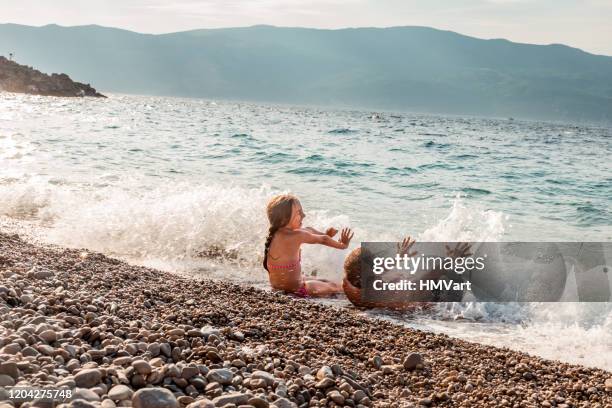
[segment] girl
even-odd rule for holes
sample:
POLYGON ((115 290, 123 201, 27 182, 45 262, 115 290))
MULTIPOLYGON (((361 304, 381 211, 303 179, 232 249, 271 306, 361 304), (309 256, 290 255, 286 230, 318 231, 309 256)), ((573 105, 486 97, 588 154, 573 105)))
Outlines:
POLYGON ((301 274, 301 244, 320 244, 339 249, 346 249, 354 235, 349 228, 342 229, 340 241, 332 239, 338 231, 331 227, 324 233, 309 227, 302 228, 302 222, 305 216, 299 201, 295 196, 286 194, 274 197, 267 205, 267 214, 270 224, 268 236, 266 240, 263 265, 268 272, 272 288, 296 294, 302 297, 324 297, 343 292, 341 285, 327 280, 305 277, 301 274))

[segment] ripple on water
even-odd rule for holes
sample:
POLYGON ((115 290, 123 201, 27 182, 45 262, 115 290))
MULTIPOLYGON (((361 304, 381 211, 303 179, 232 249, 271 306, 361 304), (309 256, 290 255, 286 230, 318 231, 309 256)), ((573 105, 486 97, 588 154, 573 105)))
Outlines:
POLYGON ((261 162, 270 164, 281 163, 296 159, 296 156, 294 155, 282 152, 276 152, 268 154, 266 154, 262 152, 258 152, 256 153, 261 153, 265 155, 261 160, 261 162))
POLYGON ((287 173, 301 175, 312 175, 329 176, 348 177, 350 178, 359 176, 361 174, 359 172, 352 170, 346 170, 337 168, 323 167, 308 167, 304 166, 286 170, 287 173))
POLYGON ((444 149, 451 147, 451 144, 445 143, 439 143, 432 141, 428 141, 424 143, 423 142, 423 147, 427 148, 444 149))
POLYGON ((451 159, 462 160, 475 159, 479 157, 479 156, 472 154, 461 154, 459 155, 454 155, 450 157, 451 159))
POLYGON ((234 139, 250 140, 254 140, 256 139, 252 136, 248 134, 244 133, 241 133, 237 134, 232 134, 230 137, 234 139))
POLYGON ((348 128, 337 128, 329 131, 326 133, 333 134, 346 134, 357 133, 357 130, 352 129, 348 128))
POLYGON ((605 208, 600 208, 591 202, 583 202, 581 203, 571 203, 570 206, 575 208, 577 221, 582 225, 586 226, 595 225, 609 225, 609 221, 612 217, 612 213, 605 208))
POLYGON ((469 196, 477 196, 488 195, 492 192, 486 189, 470 187, 466 187, 461 189, 461 191, 469 196))
POLYGON ((407 175, 417 173, 418 171, 417 169, 407 166, 399 168, 395 167, 391 166, 393 167, 387 167, 386 169, 386 173, 393 175, 407 175))
POLYGON ((309 156, 304 160, 309 161, 320 161, 324 160, 324 157, 322 155, 318 154, 314 154, 309 156))

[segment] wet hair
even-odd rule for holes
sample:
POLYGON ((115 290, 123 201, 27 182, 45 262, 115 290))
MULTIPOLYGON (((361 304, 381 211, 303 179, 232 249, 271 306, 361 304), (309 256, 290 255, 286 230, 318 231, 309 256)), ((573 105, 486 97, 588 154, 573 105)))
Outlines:
POLYGON ((292 214, 293 204, 300 202, 295 196, 287 194, 279 195, 271 199, 267 206, 267 216, 270 224, 267 238, 266 239, 264 252, 263 265, 264 269, 268 270, 267 263, 268 254, 270 245, 275 234, 279 229, 285 226, 290 222, 292 214))

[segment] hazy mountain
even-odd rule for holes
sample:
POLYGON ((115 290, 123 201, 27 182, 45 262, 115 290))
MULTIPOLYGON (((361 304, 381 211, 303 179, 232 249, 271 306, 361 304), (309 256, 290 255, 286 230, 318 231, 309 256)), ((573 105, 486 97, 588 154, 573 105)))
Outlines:
POLYGON ((160 35, 151 35, 97 26, 62 27, 55 25, 36 27, 5 24, 0 26, 0 54, 15 53, 16 60, 46 72, 65 72, 78 81, 89 83, 104 92, 118 92, 344 106, 357 106, 371 108, 573 120, 612 121, 612 57, 594 55, 562 45, 545 46, 513 43, 505 40, 483 40, 424 27, 366 28, 331 30, 261 26, 242 28, 199 30, 160 35))

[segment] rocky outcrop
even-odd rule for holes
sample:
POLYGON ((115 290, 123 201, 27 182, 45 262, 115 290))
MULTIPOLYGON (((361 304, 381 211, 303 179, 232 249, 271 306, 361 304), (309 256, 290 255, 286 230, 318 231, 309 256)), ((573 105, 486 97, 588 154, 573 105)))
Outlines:
POLYGON ((23 93, 38 95, 68 97, 81 97, 85 96, 104 97, 88 84, 84 84, 71 80, 69 76, 65 74, 58 74, 54 73, 50 75, 45 74, 28 66, 21 65, 0 55, 0 91, 23 93))

